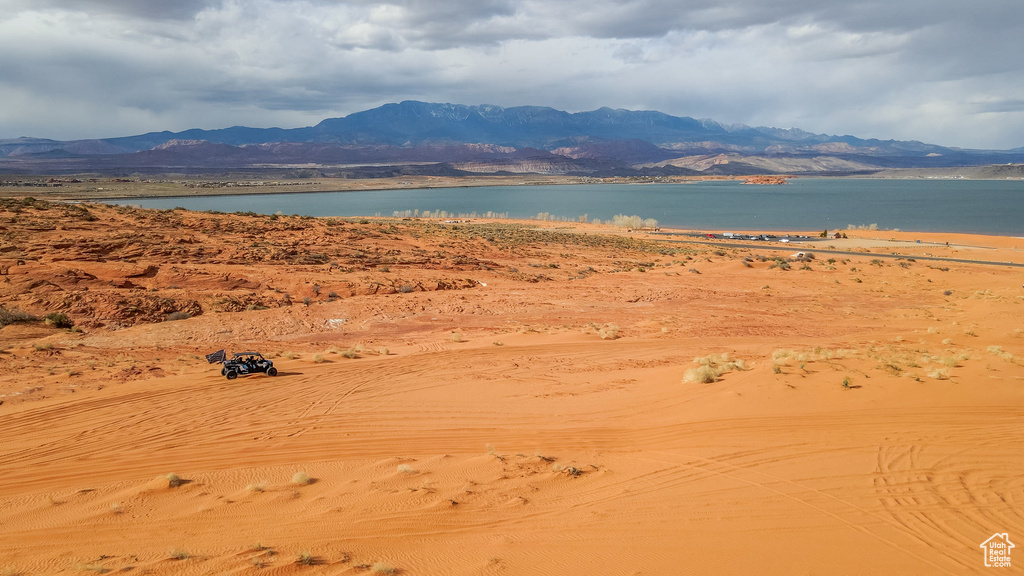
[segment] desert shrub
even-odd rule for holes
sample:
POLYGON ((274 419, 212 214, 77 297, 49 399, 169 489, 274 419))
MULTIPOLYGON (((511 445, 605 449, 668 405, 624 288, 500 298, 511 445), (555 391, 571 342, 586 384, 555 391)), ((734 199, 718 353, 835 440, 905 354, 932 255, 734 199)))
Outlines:
POLYGON ((182 549, 172 549, 169 554, 172 559, 179 560, 185 560, 191 557, 190 553, 182 549))
POLYGON ((715 367, 704 365, 687 370, 684 376, 684 382, 707 383, 711 383, 716 382, 721 374, 715 367))
POLYGON ((312 478, 306 473, 301 471, 295 473, 292 478, 292 483, 299 485, 308 485, 312 483, 312 478))
POLYGON ((901 367, 893 363, 889 362, 881 365, 881 369, 890 374, 894 376, 898 376, 904 371, 901 367))
POLYGON ((935 379, 944 380, 949 378, 948 371, 944 369, 935 369, 928 374, 928 377, 935 379))
POLYGON ((684 375, 684 382, 707 383, 712 383, 717 381, 722 374, 734 370, 748 370, 749 368, 743 360, 733 359, 727 354, 713 354, 703 357, 695 358, 695 362, 699 364, 699 367, 688 369, 684 375))
POLYGON ((354 359, 358 357, 358 354, 355 349, 347 349, 341 353, 342 356, 349 359, 354 359))
POLYGON ((370 571, 376 574, 393 575, 398 574, 398 570, 390 565, 383 562, 377 562, 371 566, 370 571))
POLYGON ((181 486, 184 482, 180 477, 173 473, 171 473, 166 476, 168 482, 168 486, 173 488, 181 486))
POLYGON ((408 474, 412 474, 416 472, 412 467, 406 464, 402 464, 397 466, 397 471, 408 474))
POLYGON ((4 307, 0 307, 0 328, 12 324, 19 323, 32 322, 38 320, 38 318, 17 308, 8 309, 4 307))
POLYGON ((643 223, 643 219, 636 215, 630 216, 619 214, 614 216, 612 222, 614 226, 622 228, 630 228, 634 229, 642 227, 643 223))
POLYGON ((309 552, 301 552, 296 560, 296 563, 301 565, 312 566, 317 564, 317 558, 309 552))
POLYGON ((450 340, 453 342, 459 343, 464 341, 462 333, 454 332, 451 335, 450 340))
POLYGON ((961 362, 969 357, 962 354, 957 356, 946 356, 939 358, 939 362, 944 365, 950 367, 956 367, 960 366, 961 362))
POLYGON ((794 355, 794 352, 792 350, 784 349, 777 349, 772 353, 773 360, 780 360, 794 355))
POLYGON ((574 466, 561 464, 562 463, 554 463, 552 466, 552 471, 559 473, 563 473, 568 475, 574 478, 578 477, 583 474, 582 470, 574 466))
POLYGON ((318 353, 313 355, 313 361, 316 363, 322 363, 326 362, 326 358, 321 354, 318 353))
POLYGON ((51 313, 44 316, 44 322, 49 326, 57 328, 68 329, 74 326, 74 322, 64 313, 51 313))
POLYGON ((614 339, 618 338, 619 333, 620 329, 618 325, 613 323, 608 323, 598 330, 598 334, 600 338, 605 339, 614 339))
POLYGON ((988 352, 992 354, 1000 357, 1008 361, 1013 361, 1014 357, 1011 353, 1004 351, 1001 346, 992 345, 987 348, 988 352))

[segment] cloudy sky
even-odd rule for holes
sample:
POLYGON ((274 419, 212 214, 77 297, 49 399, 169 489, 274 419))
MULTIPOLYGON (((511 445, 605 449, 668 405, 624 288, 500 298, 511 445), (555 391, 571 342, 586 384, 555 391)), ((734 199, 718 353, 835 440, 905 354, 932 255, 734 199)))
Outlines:
POLYGON ((297 127, 400 100, 509 106, 542 105, 574 112, 602 107, 659 110, 670 114, 761 126, 798 127, 812 132, 910 140, 972 148, 1024 147, 1024 2, 1013 0, 311 0, 0 0, 0 138, 31 136, 64 139, 121 136, 151 131, 226 127, 231 125, 297 127))

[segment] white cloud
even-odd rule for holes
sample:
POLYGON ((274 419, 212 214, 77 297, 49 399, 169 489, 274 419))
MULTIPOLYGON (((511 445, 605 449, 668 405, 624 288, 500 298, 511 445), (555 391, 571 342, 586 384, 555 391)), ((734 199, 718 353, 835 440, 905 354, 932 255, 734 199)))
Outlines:
POLYGON ((120 135, 165 129, 304 125, 389 102, 410 99, 471 104, 544 105, 575 111, 605 106, 642 109, 755 125, 795 126, 811 131, 927 141, 969 147, 1014 147, 1024 145, 1020 94, 1024 94, 1024 9, 1020 3, 988 0, 967 4, 945 0, 908 0, 895 4, 866 0, 833 3, 805 0, 685 0, 567 0, 562 2, 495 0, 193 0, 175 3, 123 0, 0 0, 0 53, 15 56, 0 60, 0 138, 27 135, 67 138, 120 135))

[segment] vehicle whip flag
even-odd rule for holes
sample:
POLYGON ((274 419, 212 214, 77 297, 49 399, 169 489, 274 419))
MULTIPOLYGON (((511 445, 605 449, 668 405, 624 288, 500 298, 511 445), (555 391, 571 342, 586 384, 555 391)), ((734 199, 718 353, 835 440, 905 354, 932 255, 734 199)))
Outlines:
POLYGON ((205 356, 209 363, 217 363, 224 362, 226 358, 226 353, 224 349, 223 349, 207 355, 205 356))

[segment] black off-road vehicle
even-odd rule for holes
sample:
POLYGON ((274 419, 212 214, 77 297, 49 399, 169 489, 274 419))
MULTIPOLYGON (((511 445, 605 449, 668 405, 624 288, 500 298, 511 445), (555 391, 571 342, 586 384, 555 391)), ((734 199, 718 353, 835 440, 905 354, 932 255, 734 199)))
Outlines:
POLYGON ((269 376, 276 376, 278 372, 274 366, 272 361, 265 359, 259 352, 241 352, 239 353, 234 353, 231 359, 224 360, 222 370, 222 374, 228 379, 234 379, 240 375, 245 375, 257 373, 265 373, 269 376))

